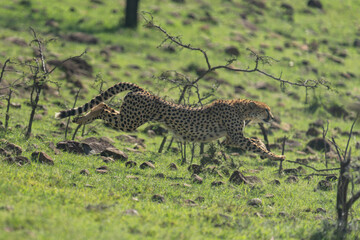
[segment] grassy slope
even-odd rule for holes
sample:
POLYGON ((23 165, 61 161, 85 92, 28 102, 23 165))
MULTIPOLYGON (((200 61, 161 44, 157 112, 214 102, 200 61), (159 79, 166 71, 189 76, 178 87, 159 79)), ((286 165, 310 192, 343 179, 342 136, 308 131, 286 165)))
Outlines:
MULTIPOLYGON (((56 156, 47 146, 46 141, 59 142, 64 136, 52 133, 56 130, 53 114, 61 108, 53 103, 60 102, 71 107, 73 99, 68 90, 74 86, 61 79, 61 72, 55 72, 51 79, 60 81, 62 98, 51 98, 40 103, 47 106, 48 112, 41 121, 35 121, 33 134, 42 136, 42 140, 35 138, 24 140, 21 130, 13 128, 17 124, 25 125, 30 110, 25 104, 28 100, 18 95, 14 101, 22 104, 22 109, 11 109, 11 131, 3 137, 23 147, 28 158, 35 148, 48 152, 55 159, 55 166, 32 165, 19 168, 0 161, 0 206, 13 206, 13 211, 0 210, 0 239, 52 239, 139 238, 198 239, 211 238, 234 239, 269 239, 273 236, 282 239, 307 239, 311 236, 320 238, 330 230, 324 226, 335 221, 335 191, 313 191, 321 177, 315 177, 310 181, 301 179, 298 184, 285 183, 286 176, 279 178, 275 173, 278 168, 264 165, 264 160, 251 158, 247 155, 232 157, 246 175, 257 175, 264 183, 253 188, 246 186, 231 186, 226 175, 223 179, 207 174, 200 175, 206 179, 202 185, 192 184, 186 167, 180 167, 178 171, 171 171, 166 167, 172 162, 179 164, 180 153, 156 154, 161 137, 150 138, 139 131, 136 135, 146 139, 147 150, 141 154, 129 153, 129 159, 140 163, 146 160, 155 161, 156 170, 127 169, 121 162, 105 164, 96 156, 81 156, 64 153, 56 156), (253 198, 261 198, 264 206, 257 208, 248 206, 247 201, 253 198), (94 169, 102 165, 108 165, 111 173, 104 175, 96 174, 94 169), (166 202, 161 204, 152 202, 150 197, 155 194, 165 195, 166 202), (197 202, 198 206, 187 206, 185 199, 195 200, 199 195, 205 198, 204 202, 197 202), (210 183, 215 180, 226 181, 226 186, 212 187, 210 183), (129 216, 123 213, 129 209, 136 209, 141 216, 129 216), (79 175, 80 169, 90 169, 91 176, 79 175), (163 173, 169 178, 161 179, 154 177, 156 173, 163 173), (280 187, 269 183, 274 179, 280 179, 280 187), (127 179, 126 175, 137 175, 139 180, 127 179), (178 186, 173 183, 190 183, 191 187, 178 186), (318 207, 324 208, 327 213, 315 213, 318 207), (267 194, 273 194, 274 198, 266 198, 267 194), (285 216, 279 216, 279 212, 286 212, 285 216)), ((350 90, 353 96, 360 94, 358 79, 345 80, 338 76, 342 72, 351 72, 358 76, 359 50, 351 46, 357 34, 356 15, 360 8, 356 1, 323 1, 325 11, 311 10, 312 14, 304 14, 305 3, 295 5, 288 1, 295 8, 294 21, 290 22, 281 17, 284 11, 277 1, 266 1, 267 9, 262 11, 264 15, 248 14, 249 21, 256 24, 257 30, 253 32, 244 26, 239 14, 250 11, 242 4, 216 0, 211 4, 193 2, 182 5, 159 0, 153 2, 141 1, 141 9, 153 12, 155 19, 171 33, 182 36, 183 41, 207 49, 213 65, 224 64, 228 56, 224 54, 224 48, 231 45, 237 46, 241 53, 237 65, 244 67, 252 64, 252 59, 247 56, 246 48, 261 50, 281 62, 263 68, 277 76, 283 71, 283 77, 291 80, 324 78, 334 86, 338 83, 345 82, 346 87, 337 88, 338 92, 319 89, 309 95, 312 103, 316 98, 320 107, 314 112, 306 111, 305 90, 289 87, 283 92, 258 91, 253 87, 257 81, 275 83, 258 74, 235 74, 219 70, 218 77, 226 80, 230 85, 222 85, 218 91, 216 98, 240 98, 233 90, 234 85, 246 86, 246 90, 271 106, 275 115, 293 126, 289 132, 275 131, 270 138, 271 143, 284 134, 291 138, 300 133, 303 139, 296 139, 304 145, 287 153, 287 159, 294 160, 299 157, 295 150, 301 150, 308 140, 304 135, 309 123, 319 118, 330 120, 330 135, 338 138, 339 145, 344 146, 345 138, 338 135, 334 128, 339 127, 346 132, 352 122, 333 117, 320 106, 332 102, 349 103, 355 98, 345 95, 350 90), (348 56, 342 65, 317 56, 321 53, 330 53, 329 47, 346 49, 348 56), (219 22, 215 25, 196 20, 190 25, 182 25, 189 12, 194 13, 198 20, 205 15, 206 10, 219 22), (317 53, 303 51, 296 47, 284 48, 284 44, 302 45, 326 39, 328 44, 320 43, 317 53), (304 60, 309 61, 310 66, 318 69, 318 75, 310 72, 300 63, 304 60), (237 34, 247 37, 247 41, 240 43, 233 40, 237 34), (300 101, 287 96, 290 92, 296 92, 300 97, 300 101), (277 46, 283 46, 282 53, 273 49, 277 46), (269 48, 260 47, 265 43, 269 48)), ((30 41, 31 37, 27 32, 27 27, 32 26, 45 38, 58 37, 58 41, 49 45, 48 51, 61 59, 79 54, 89 46, 88 55, 84 58, 94 66, 94 75, 100 72, 108 87, 118 81, 128 81, 138 83, 157 94, 172 99, 177 99, 178 91, 163 83, 152 85, 150 76, 157 75, 166 70, 182 70, 192 62, 205 67, 202 56, 184 50, 171 54, 155 47, 162 41, 162 35, 154 31, 140 27, 137 32, 116 28, 119 18, 123 17, 123 3, 114 5, 107 1, 100 5, 84 1, 64 1, 60 3, 48 1, 31 1, 31 6, 21 6, 15 1, 1 8, 2 36, 16 36, 30 41), (72 31, 85 31, 101 39, 99 44, 90 46, 65 41, 61 36, 72 31), (105 62, 99 51, 112 43, 125 46, 125 53, 112 53, 110 62, 105 62), (59 23, 59 29, 55 31, 44 24, 51 17, 59 23), (147 61, 147 55, 159 56, 160 62, 147 61), (132 64, 141 66, 140 71, 128 68, 132 64), (117 63, 121 69, 110 68, 110 63, 117 63), (74 12, 68 11, 72 7, 76 8, 74 12), (84 23, 78 23, 84 17, 84 23), (119 12, 112 13, 113 8, 119 12)), ((4 62, 6 58, 31 57, 31 49, 17 46, 1 39, 0 52, 0 61, 4 62)), ((122 133, 106 128, 100 123, 95 123, 98 134, 92 132, 89 136, 108 136, 113 139, 122 133)), ((80 104, 85 102, 98 91, 91 85, 94 79, 81 77, 89 93, 81 93, 80 104)), ((249 136, 260 135, 259 130, 254 126, 246 130, 249 136)), ((121 149, 133 146, 116 140, 115 145, 121 149)), ((359 204, 355 204, 354 218, 358 218, 359 204)), ((314 162, 313 167, 324 168, 323 162, 314 162)), ((222 167, 234 171, 225 162, 222 167)), ((351 236, 356 236, 359 230, 354 229, 351 236)), ((284 167, 298 167, 287 163, 284 167)), ((355 150, 354 156, 359 156, 359 150, 355 150)), ((7 80, 13 79, 9 73, 7 80)), ((333 160, 331 167, 337 166, 333 160)))

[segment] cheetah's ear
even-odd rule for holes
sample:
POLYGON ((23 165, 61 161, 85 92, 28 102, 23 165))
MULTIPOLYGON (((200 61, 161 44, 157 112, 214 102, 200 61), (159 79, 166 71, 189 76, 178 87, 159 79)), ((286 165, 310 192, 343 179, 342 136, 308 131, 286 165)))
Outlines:
POLYGON ((250 109, 253 109, 257 106, 255 102, 250 102, 249 105, 250 109))

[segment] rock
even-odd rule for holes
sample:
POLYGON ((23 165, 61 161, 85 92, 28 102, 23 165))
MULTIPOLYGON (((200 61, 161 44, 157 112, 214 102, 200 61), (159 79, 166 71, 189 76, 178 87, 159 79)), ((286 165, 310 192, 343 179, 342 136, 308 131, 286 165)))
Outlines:
POLYGON ((192 182, 198 184, 202 184, 203 183, 203 179, 199 176, 197 174, 193 174, 192 177, 192 182))
POLYGON ((318 182, 317 189, 325 191, 329 191, 332 190, 332 185, 329 181, 325 180, 322 180, 318 182))
POLYGON ((211 184, 211 186, 218 186, 225 185, 225 182, 221 181, 213 181, 211 184))
POLYGON ((336 175, 329 175, 331 176, 326 176, 326 180, 329 181, 336 181, 338 179, 336 175))
POLYGON ((69 140, 65 140, 67 141, 62 141, 57 143, 56 146, 56 148, 61 150, 66 151, 70 153, 81 154, 90 154, 91 150, 92 150, 89 144, 77 142, 78 141, 69 140))
POLYGON ((317 129, 313 127, 311 127, 307 130, 306 135, 307 136, 317 137, 320 133, 321 132, 317 129))
POLYGON ((133 209, 129 209, 123 212, 125 215, 135 216, 139 216, 139 214, 137 210, 133 209))
POLYGON ((249 200, 247 204, 251 206, 253 206, 258 207, 262 205, 262 200, 258 198, 254 198, 250 200, 249 200))
POLYGON ((127 161, 125 164, 126 167, 131 168, 136 166, 138 164, 134 161, 127 161))
POLYGON ((325 142, 323 138, 315 138, 313 139, 307 143, 307 147, 311 147, 309 148, 319 151, 323 151, 328 152, 332 151, 331 143, 327 140, 325 138, 325 142))
POLYGON ((105 138, 106 137, 102 138, 91 137, 83 140, 82 143, 85 143, 89 145, 91 149, 91 153, 93 154, 97 154, 102 152, 108 148, 116 148, 110 143, 111 139, 105 138))
POLYGON ((308 7, 314 8, 323 9, 322 2, 321 4, 320 0, 309 0, 307 4, 308 7))
POLYGON ((54 160, 48 155, 44 152, 40 152, 36 151, 31 154, 31 157, 33 161, 45 164, 54 165, 54 160))
POLYGON ((0 155, 6 157, 10 157, 11 155, 11 153, 7 151, 3 148, 0 148, 0 155))
POLYGON ((188 171, 194 174, 198 174, 202 172, 202 167, 200 165, 196 164, 192 164, 188 167, 188 171))
POLYGON ((165 200, 164 196, 158 194, 154 194, 156 195, 153 195, 151 199, 152 199, 153 202, 164 203, 165 201, 165 200))
POLYGON ((275 179, 271 181, 270 184, 276 185, 280 185, 281 184, 279 180, 275 179))
POLYGON ((117 136, 116 139, 117 139, 124 142, 135 144, 137 144, 143 147, 144 148, 147 146, 144 144, 145 140, 141 138, 139 138, 135 135, 119 135, 121 136, 117 136))
POLYGON ((338 118, 342 117, 346 117, 350 114, 341 106, 337 105, 332 105, 330 108, 326 108, 327 111, 333 116, 338 118))
POLYGON ((285 181, 289 183, 297 183, 299 180, 300 179, 296 176, 289 176, 285 181))
POLYGON ((225 53, 229 55, 238 57, 240 54, 239 49, 234 46, 230 46, 226 48, 225 49, 225 53))
POLYGON ((288 215, 286 212, 282 211, 278 213, 278 216, 283 217, 289 216, 288 215))
POLYGON ((139 177, 130 175, 127 175, 126 178, 128 179, 139 180, 139 177))
POLYGON ((111 147, 109 148, 107 148, 99 154, 102 156, 111 157, 115 160, 126 161, 128 158, 128 156, 123 152, 115 148, 111 147))
POLYGON ((256 183, 260 184, 262 183, 261 179, 256 176, 246 176, 246 181, 247 179, 248 183, 252 184, 256 184, 256 183))
POLYGON ((17 156, 13 157, 7 157, 3 160, 11 164, 16 164, 20 166, 22 166, 26 164, 31 164, 31 162, 27 157, 21 156, 17 156))
POLYGON ((151 162, 147 161, 148 162, 144 162, 140 165, 140 169, 144 169, 148 168, 155 169, 155 167, 151 162))
POLYGON ((23 151, 21 147, 15 144, 8 142, 7 142, 5 146, 5 150, 9 151, 14 154, 17 155, 21 155, 23 151))
POLYGON ((104 174, 108 172, 108 167, 106 166, 102 166, 100 167, 95 170, 97 173, 104 174))
POLYGON ((195 200, 195 201, 200 202, 204 202, 205 200, 205 198, 201 196, 198 196, 195 200))
POLYGON ((116 161, 111 157, 100 156, 102 157, 100 158, 103 159, 104 164, 105 163, 111 163, 116 161))
POLYGON ((230 182, 236 184, 243 184, 243 183, 247 184, 249 183, 245 176, 239 171, 237 170, 233 172, 229 179, 230 182))
POLYGON ((317 208, 315 212, 318 213, 326 213, 326 210, 323 208, 317 208))
POLYGON ((356 47, 360 47, 360 39, 355 39, 353 43, 353 46, 356 47))
POLYGON ((150 125, 144 129, 145 134, 147 132, 149 131, 147 130, 152 130, 155 134, 159 136, 163 136, 164 134, 168 133, 168 130, 164 128, 159 125, 150 125))
POLYGON ((66 40, 76 42, 90 44, 97 44, 99 42, 98 38, 95 37, 89 34, 84 33, 80 32, 73 32, 75 33, 71 33, 63 37, 66 39, 66 40))
POLYGON ((90 174, 89 170, 85 169, 82 169, 80 172, 80 174, 88 176, 89 174, 90 176, 90 174))
POLYGON ((178 168, 176 164, 174 163, 172 163, 169 165, 169 169, 172 170, 178 170, 178 168))
POLYGON ((162 173, 158 173, 154 175, 156 176, 154 177, 161 178, 163 178, 161 179, 165 178, 165 175, 162 173))

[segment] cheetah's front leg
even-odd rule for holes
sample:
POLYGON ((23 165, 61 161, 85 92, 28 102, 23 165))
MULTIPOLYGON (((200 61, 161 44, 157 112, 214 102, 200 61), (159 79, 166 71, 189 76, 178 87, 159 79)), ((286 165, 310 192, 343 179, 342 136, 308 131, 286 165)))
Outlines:
POLYGON ((115 110, 107 106, 105 103, 101 102, 101 103, 92 108, 88 113, 83 116, 77 117, 73 119, 73 122, 79 124, 79 125, 84 124, 88 124, 97 119, 101 119, 105 110, 109 110, 111 112, 116 112, 117 114, 119 113, 115 110))
POLYGON ((277 155, 267 150, 264 144, 260 140, 256 139, 248 138, 244 137, 242 133, 238 132, 239 133, 234 133, 228 134, 228 135, 224 143, 225 144, 234 147, 238 147, 244 150, 253 152, 263 157, 268 158, 272 160, 284 160, 286 156, 282 155, 277 155))

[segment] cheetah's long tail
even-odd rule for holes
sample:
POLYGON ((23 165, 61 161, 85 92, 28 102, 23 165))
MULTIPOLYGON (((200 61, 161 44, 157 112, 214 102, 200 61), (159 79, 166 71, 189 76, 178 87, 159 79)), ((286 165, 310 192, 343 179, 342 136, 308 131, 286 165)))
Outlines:
POLYGON ((82 106, 77 108, 61 111, 55 114, 55 118, 62 119, 60 118, 65 118, 69 116, 79 115, 80 114, 87 111, 102 102, 121 92, 126 91, 145 91, 144 89, 135 84, 126 82, 120 82, 111 87, 102 93, 95 97, 90 101, 82 106))

